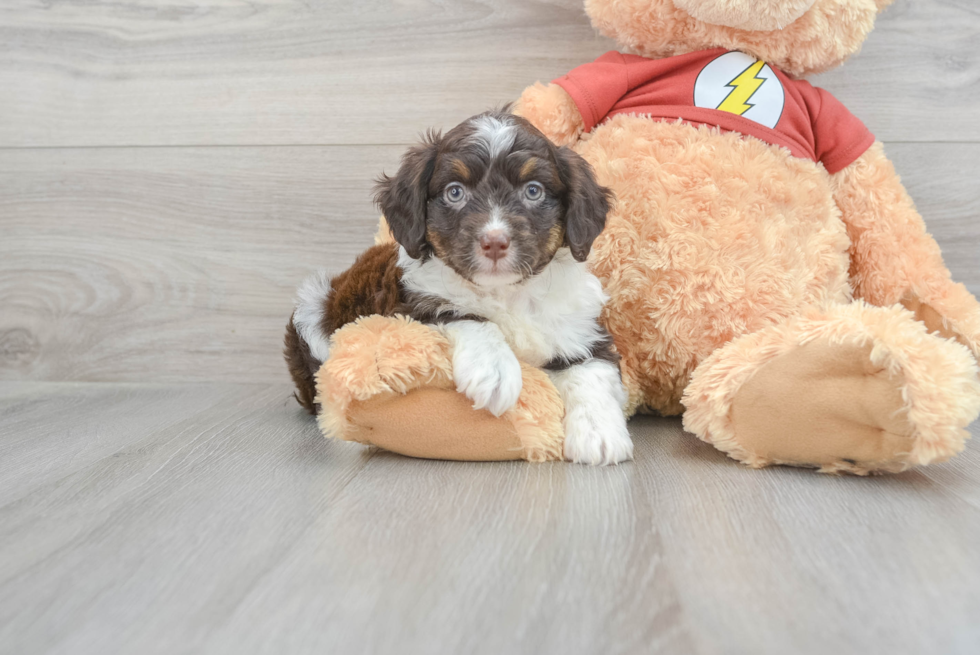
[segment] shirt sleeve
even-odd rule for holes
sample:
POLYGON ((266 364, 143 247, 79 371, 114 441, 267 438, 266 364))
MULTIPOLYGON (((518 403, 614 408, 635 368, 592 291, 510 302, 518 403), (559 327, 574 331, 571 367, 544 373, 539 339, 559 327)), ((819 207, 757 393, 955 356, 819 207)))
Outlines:
POLYGON ((559 85, 571 96, 584 120, 586 133, 596 126, 629 90, 629 78, 626 61, 621 53, 612 51, 603 55, 593 62, 577 67, 567 74, 554 80, 553 83, 559 85))
POLYGON ((813 112, 813 130, 816 156, 830 174, 839 172, 855 161, 874 144, 875 138, 868 128, 829 92, 819 88, 810 87, 815 94, 816 111, 813 112))

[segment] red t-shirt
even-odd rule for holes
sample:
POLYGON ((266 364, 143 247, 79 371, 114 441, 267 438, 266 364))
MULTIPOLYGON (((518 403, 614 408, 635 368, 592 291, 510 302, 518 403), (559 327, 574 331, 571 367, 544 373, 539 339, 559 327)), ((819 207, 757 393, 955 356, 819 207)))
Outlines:
POLYGON ((588 131, 607 118, 619 114, 647 115, 659 119, 680 119, 687 123, 707 125, 752 136, 771 144, 786 147, 795 156, 821 162, 830 174, 838 172, 860 157, 875 141, 872 133, 831 94, 804 81, 794 79, 747 54, 723 49, 714 49, 655 60, 613 51, 553 81, 568 92, 578 107, 588 131))

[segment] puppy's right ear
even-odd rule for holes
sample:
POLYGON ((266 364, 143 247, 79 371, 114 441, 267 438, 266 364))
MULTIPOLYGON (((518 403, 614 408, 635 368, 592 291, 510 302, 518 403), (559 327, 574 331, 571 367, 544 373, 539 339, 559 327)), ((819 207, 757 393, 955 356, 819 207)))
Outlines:
POLYGON ((441 136, 438 132, 428 132, 420 144, 410 149, 403 157, 399 170, 393 178, 383 174, 378 180, 375 189, 375 201, 385 217, 395 239, 413 259, 418 259, 428 254, 430 249, 426 239, 426 223, 428 196, 428 186, 434 170, 441 136))

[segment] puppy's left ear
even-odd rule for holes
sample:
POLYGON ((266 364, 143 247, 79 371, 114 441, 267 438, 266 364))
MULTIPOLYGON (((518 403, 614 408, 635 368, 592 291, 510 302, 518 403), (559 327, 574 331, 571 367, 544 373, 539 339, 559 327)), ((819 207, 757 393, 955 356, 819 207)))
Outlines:
POLYGON ((567 190, 567 204, 565 218, 565 240, 574 258, 581 263, 587 259, 594 241, 604 229, 607 216, 614 196, 611 190, 598 184, 591 166, 579 155, 567 147, 560 147, 556 153, 559 173, 567 190))
POLYGON ((422 142, 409 150, 403 157, 399 170, 393 178, 382 174, 375 187, 375 202, 381 210, 395 239, 413 259, 418 259, 430 252, 426 237, 426 228, 428 193, 428 186, 434 170, 441 136, 438 132, 427 133, 422 142))

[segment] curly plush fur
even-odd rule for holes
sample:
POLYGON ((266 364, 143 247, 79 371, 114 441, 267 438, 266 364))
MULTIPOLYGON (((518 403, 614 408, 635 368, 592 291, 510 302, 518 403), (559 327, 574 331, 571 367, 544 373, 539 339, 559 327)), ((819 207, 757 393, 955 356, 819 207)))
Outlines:
POLYGON ((611 297, 606 309, 606 323, 623 357, 632 408, 646 406, 662 414, 680 414, 680 399, 691 373, 704 358, 739 334, 754 331, 794 314, 807 305, 849 300, 847 234, 832 199, 828 177, 815 163, 792 157, 787 151, 737 134, 628 116, 616 116, 575 147, 593 165, 600 183, 615 189, 618 201, 593 249, 591 264, 611 297))
MULTIPOLYGON (((632 408, 674 415, 687 410, 684 424, 698 436, 752 466, 784 463, 858 473, 894 471, 947 458, 962 448, 965 427, 980 411, 975 356, 980 355, 980 305, 963 286, 952 282, 940 253, 879 143, 841 172, 830 176, 823 167, 750 137, 636 116, 615 116, 583 135, 583 121, 570 97, 558 86, 537 84, 524 91, 516 109, 553 139, 571 146, 593 165, 600 183, 615 191, 618 200, 590 260, 611 297, 604 318, 619 350, 632 408), (766 403, 758 388, 775 395, 799 382, 805 364, 811 376, 839 375, 839 387, 860 390, 847 395, 806 393, 769 408, 770 417, 757 409, 766 403), (782 417, 810 415, 822 430, 832 430, 837 416, 844 439, 830 449, 805 444, 804 427, 794 431, 782 417), (867 440, 895 428, 909 444, 892 450, 870 447, 867 440), (892 376, 863 386, 862 378, 883 366, 892 376), (883 408, 902 413, 908 423, 896 428, 883 408), (808 347, 815 334, 823 334, 831 341, 808 347), (853 371, 841 365, 861 360, 853 371)), ((759 4, 745 0, 690 0, 587 0, 586 7, 596 27, 631 51, 653 59, 718 47, 747 52, 797 77, 832 68, 857 51, 887 0, 816 0, 804 14, 779 31, 753 31, 700 21, 680 7, 698 5, 705 15, 731 10, 734 22, 741 11, 759 4)))
POLYGON ((331 356, 317 374, 318 401, 324 409, 317 419, 325 435, 382 447, 421 457, 481 460, 525 459, 533 462, 562 459, 562 404, 546 373, 527 365, 522 366, 523 384, 518 403, 497 420, 485 412, 474 412, 466 398, 455 392, 449 342, 438 330, 404 317, 367 316, 340 329, 331 337, 331 356), (469 428, 465 439, 459 436, 461 422, 469 428), (438 411, 429 412, 420 406, 437 406, 438 411), (388 405, 395 405, 393 414, 388 405))
MULTIPOLYGON (((805 14, 779 31, 760 31, 740 29, 700 21, 670 0, 586 0, 586 11, 599 31, 618 42, 626 49, 648 58, 660 58, 718 47, 746 52, 795 77, 808 76, 837 67, 858 51, 873 27, 877 14, 894 0, 817 0, 805 14)), ((758 0, 734 0, 726 4, 753 6, 758 0)))
MULTIPOLYGON (((821 309, 812 308, 784 322, 741 337, 712 354, 697 371, 685 392, 684 427, 738 460, 755 467, 776 463, 814 465, 826 472, 897 472, 913 466, 945 461, 962 450, 969 435, 964 428, 980 413, 980 382, 977 365, 965 348, 954 342, 928 337, 925 324, 912 320, 909 312, 898 306, 872 307, 860 301, 821 309), (764 374, 766 366, 818 342, 825 349, 843 347, 849 361, 864 355, 866 368, 858 378, 861 392, 868 388, 869 376, 881 375, 895 387, 894 404, 885 403, 881 417, 872 411, 850 418, 875 432, 872 439, 810 450, 807 458, 799 459, 799 432, 806 429, 804 415, 811 401, 801 394, 787 399, 771 399, 776 403, 792 403, 794 430, 781 441, 787 444, 780 457, 754 449, 738 431, 738 412, 732 411, 739 393, 753 376, 764 374)), ((817 429, 820 442, 833 441, 822 436, 833 423, 831 416, 841 405, 820 407, 817 429)), ((816 391, 822 371, 804 371, 796 364, 788 375, 799 375, 803 387, 816 391)), ((829 385, 843 386, 840 371, 831 365, 829 385)), ((775 380, 782 388, 794 382, 783 373, 775 380)), ((779 393, 767 388, 771 397, 779 393)))
MULTIPOLYGON (((860 474, 892 472, 947 459, 962 449, 968 424, 980 414, 980 305, 964 286, 953 282, 939 251, 879 143, 837 174, 753 138, 709 128, 628 115, 616 116, 586 133, 575 103, 561 87, 537 83, 525 90, 514 109, 559 145, 569 145, 593 166, 599 182, 615 191, 617 202, 589 260, 611 298, 602 317, 619 350, 630 411, 683 412, 686 429, 751 467, 784 464, 860 474)), ((749 53, 796 77, 834 68, 858 51, 888 0, 812 0, 777 7, 779 0, 586 0, 586 9, 596 27, 627 50, 653 59, 718 47, 749 53), (781 29, 747 29, 780 22, 805 11, 781 29), (761 5, 773 9, 753 18, 750 13, 761 5)), ((424 350, 425 339, 412 338, 390 351, 366 344, 355 368, 344 357, 350 348, 337 340, 320 378, 324 428, 355 435, 356 391, 370 399, 451 386, 443 355, 424 350), (391 361, 395 370, 380 374, 391 361)), ((552 387, 544 386, 551 401, 533 404, 531 424, 556 426, 550 411, 561 412, 552 387)), ((456 427, 478 425, 476 417, 445 404, 456 427)), ((380 421, 390 429, 411 412, 404 408, 380 421)), ((427 456, 461 456, 436 445, 427 456)), ((379 413, 366 412, 359 420, 374 427, 379 413)), ((388 446, 406 453, 413 446, 397 439, 388 446)), ((370 329, 363 323, 349 327, 351 333, 370 329)))

